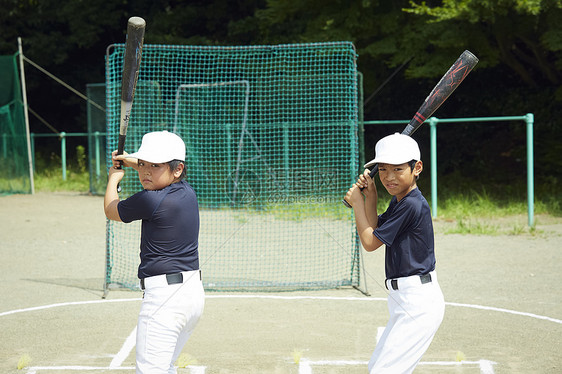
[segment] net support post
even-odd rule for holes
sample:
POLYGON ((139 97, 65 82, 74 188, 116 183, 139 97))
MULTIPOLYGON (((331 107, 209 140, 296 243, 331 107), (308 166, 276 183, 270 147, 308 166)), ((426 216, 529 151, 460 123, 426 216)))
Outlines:
POLYGON ((62 177, 63 181, 66 181, 67 177, 66 168, 66 135, 65 131, 60 133, 61 143, 61 159, 62 177))
POLYGON ((429 121, 430 129, 430 155, 431 163, 430 167, 431 175, 431 210, 433 218, 437 217, 437 147, 436 143, 437 139, 437 124, 439 120, 435 117, 431 117, 429 121))
POLYGON ((34 133, 30 133, 31 147, 32 156, 33 174, 36 170, 35 165, 36 165, 35 152, 35 135, 34 133))
POLYGON ((101 160, 100 149, 101 147, 99 141, 100 143, 100 135, 99 131, 94 132, 95 142, 95 165, 96 177, 99 178, 101 174, 101 169, 100 158, 101 160))
POLYGON ((534 115, 531 113, 527 113, 525 117, 526 126, 527 154, 527 184, 528 206, 528 223, 529 227, 534 227, 534 161, 533 157, 534 152, 533 147, 533 137, 534 115))
POLYGON ((18 37, 18 46, 19 60, 21 80, 22 96, 24 109, 24 116, 26 128, 27 145, 28 155, 29 172, 30 178, 30 184, 31 194, 35 194, 33 166, 33 159, 31 147, 30 131, 29 122, 28 106, 27 99, 26 84, 24 68, 24 58, 21 37, 18 37))
POLYGON ((103 293, 101 297, 102 299, 106 299, 108 295, 109 291, 109 282, 111 275, 110 259, 111 255, 111 249, 109 243, 110 234, 111 228, 111 224, 109 219, 106 219, 106 236, 105 251, 104 272, 104 276, 103 293))

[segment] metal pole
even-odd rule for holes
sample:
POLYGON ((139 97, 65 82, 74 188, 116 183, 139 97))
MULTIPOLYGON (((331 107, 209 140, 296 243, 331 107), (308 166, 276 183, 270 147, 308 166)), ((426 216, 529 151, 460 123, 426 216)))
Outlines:
POLYGON ((35 156, 35 134, 33 133, 30 134, 31 141, 32 159, 33 168, 33 172, 35 172, 35 167, 36 163, 35 156))
POLYGON ((431 191, 432 217, 437 217, 437 153, 437 149, 436 140, 437 128, 436 126, 439 120, 435 117, 431 117, 429 122, 430 128, 430 151, 431 163, 430 167, 431 173, 431 191))
POLYGON ((100 140, 100 135, 99 131, 94 132, 95 152, 95 162, 96 174, 96 178, 99 178, 101 173, 100 168, 100 140))
POLYGON ((24 109, 24 115, 26 127, 27 146, 28 154, 28 162, 29 166, 30 182, 31 194, 35 194, 34 182, 33 165, 30 135, 29 122, 28 109, 26 89, 26 85, 23 58, 24 60, 22 45, 21 37, 18 37, 18 42, 19 60, 21 80, 22 94, 23 103, 24 109))
POLYGON ((534 225, 534 165, 533 152, 534 154, 533 145, 533 133, 534 115, 531 113, 526 114, 527 145, 527 175, 528 209, 528 225, 532 228, 534 225))
POLYGON ((66 135, 65 131, 60 133, 61 143, 61 158, 62 174, 62 178, 65 182, 66 180, 66 135))

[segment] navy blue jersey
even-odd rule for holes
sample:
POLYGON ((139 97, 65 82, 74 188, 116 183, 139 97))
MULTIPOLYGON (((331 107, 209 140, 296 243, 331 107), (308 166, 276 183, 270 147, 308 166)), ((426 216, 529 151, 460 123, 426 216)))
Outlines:
POLYGON ((130 222, 134 220, 142 220, 140 252, 141 263, 138 269, 138 278, 144 278, 157 275, 174 273, 199 269, 198 244, 199 224, 200 226, 197 198, 193 189, 185 180, 170 185, 160 190, 143 190, 126 199, 119 202, 118 207, 119 216, 123 222, 130 222))
POLYGON ((378 225, 373 234, 386 245, 385 264, 386 278, 391 279, 415 275, 423 275, 435 269, 434 241, 434 235, 429 205, 417 187, 399 201, 393 196, 388 208, 378 219, 378 225))

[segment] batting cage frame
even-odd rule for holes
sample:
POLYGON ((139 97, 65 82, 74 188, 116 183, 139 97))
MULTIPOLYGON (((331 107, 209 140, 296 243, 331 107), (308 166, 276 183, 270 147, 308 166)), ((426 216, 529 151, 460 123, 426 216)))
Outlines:
MULTIPOLYGON (((151 131, 169 130, 181 136, 186 144, 187 180, 197 192, 201 219, 199 243, 200 261, 205 289, 221 291, 285 291, 335 288, 349 286, 360 288, 361 251, 352 212, 341 204, 341 197, 355 180, 360 166, 362 138, 360 81, 355 47, 349 42, 249 46, 205 46, 145 45, 125 147, 126 152, 136 152, 144 134, 151 131)), ((138 289, 137 268, 139 263, 140 221, 127 224, 108 220, 106 232, 106 258, 104 295, 112 288, 138 289)), ((111 151, 117 149, 124 43, 108 46, 106 57, 106 77, 107 167, 111 166, 111 151)), ((142 189, 134 170, 127 170, 121 185, 122 200, 142 189)))

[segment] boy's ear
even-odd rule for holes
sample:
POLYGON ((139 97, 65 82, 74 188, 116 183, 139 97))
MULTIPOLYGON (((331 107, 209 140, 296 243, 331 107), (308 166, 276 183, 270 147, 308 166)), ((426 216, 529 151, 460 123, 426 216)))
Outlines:
POLYGON ((177 168, 175 169, 173 174, 175 178, 179 178, 181 175, 185 167, 184 163, 179 163, 177 168))
POLYGON ((417 161, 414 167, 414 168, 413 172, 416 177, 420 175, 423 169, 423 163, 420 159, 419 161, 417 161))

